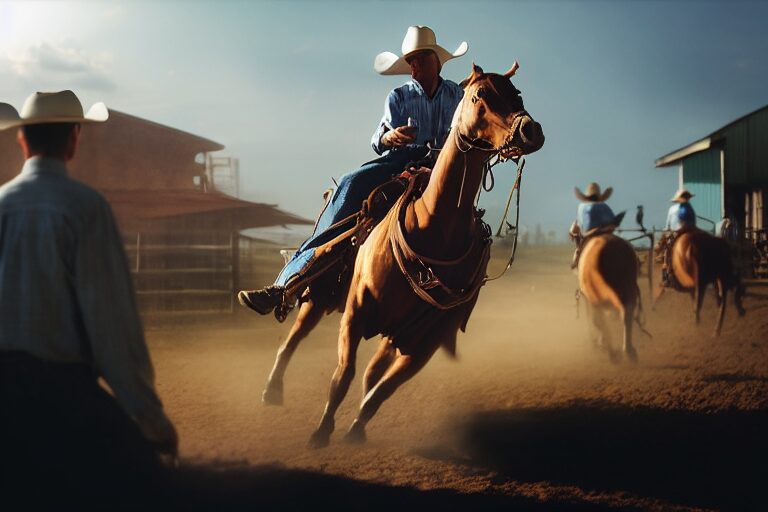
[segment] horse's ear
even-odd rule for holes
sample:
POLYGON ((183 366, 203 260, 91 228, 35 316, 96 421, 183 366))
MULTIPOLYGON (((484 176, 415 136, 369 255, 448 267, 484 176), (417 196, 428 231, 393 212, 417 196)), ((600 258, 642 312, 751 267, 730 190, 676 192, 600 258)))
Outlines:
POLYGON ((472 72, 470 76, 460 82, 460 87, 464 88, 471 83, 480 76, 484 74, 482 68, 478 66, 473 62, 472 66, 473 66, 472 72))
POLYGON ((516 72, 519 68, 519 63, 515 60, 513 64, 511 67, 503 76, 507 78, 511 78, 516 72))

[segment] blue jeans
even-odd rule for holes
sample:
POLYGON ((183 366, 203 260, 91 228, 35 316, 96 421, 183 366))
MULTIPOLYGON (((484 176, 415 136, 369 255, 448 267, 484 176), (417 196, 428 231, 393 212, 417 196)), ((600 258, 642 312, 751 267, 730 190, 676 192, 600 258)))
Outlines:
POLYGON ((409 163, 421 160, 427 155, 427 148, 420 146, 406 146, 364 164, 358 169, 342 176, 332 197, 319 217, 312 235, 303 243, 279 274, 274 284, 284 286, 289 279, 305 268, 314 255, 315 248, 331 240, 355 224, 355 218, 332 229, 327 228, 359 211, 363 203, 375 188, 385 183, 404 170, 409 163))

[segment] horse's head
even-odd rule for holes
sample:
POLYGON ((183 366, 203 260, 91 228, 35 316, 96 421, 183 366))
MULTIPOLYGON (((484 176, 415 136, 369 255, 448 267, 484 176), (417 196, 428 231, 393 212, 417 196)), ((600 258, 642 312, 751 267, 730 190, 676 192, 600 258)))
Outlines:
POLYGON ((511 82, 511 77, 516 71, 518 66, 516 61, 511 69, 503 75, 485 72, 478 66, 473 64, 472 74, 460 83, 464 90, 464 97, 456 112, 454 119, 455 128, 463 139, 475 146, 488 150, 499 150, 504 157, 513 157, 535 152, 542 147, 544 140, 541 125, 533 120, 525 109, 520 93, 511 82))

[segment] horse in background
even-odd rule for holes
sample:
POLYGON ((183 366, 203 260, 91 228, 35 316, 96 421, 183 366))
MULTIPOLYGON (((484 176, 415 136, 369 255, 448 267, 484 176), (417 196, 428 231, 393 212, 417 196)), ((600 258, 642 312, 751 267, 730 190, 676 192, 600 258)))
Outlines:
POLYGON ((633 322, 640 324, 639 315, 642 310, 641 298, 638 284, 639 264, 635 251, 629 242, 609 232, 600 232, 587 238, 584 242, 578 265, 579 294, 586 299, 589 318, 597 334, 596 345, 608 351, 610 359, 614 362, 621 361, 621 353, 613 347, 607 317, 611 311, 615 312, 621 322, 623 333, 623 353, 631 362, 636 363, 638 358, 633 342, 633 322))
MULTIPOLYGON (((740 279, 733 267, 729 246, 726 240, 714 236, 700 229, 692 229, 680 233, 673 242, 669 264, 672 277, 672 288, 690 294, 693 302, 695 323, 700 324, 700 314, 706 289, 709 284, 714 284, 716 290, 719 309, 716 325, 713 335, 718 336, 721 331, 725 313, 727 295, 729 290, 734 290, 734 304, 740 317, 747 313, 742 304, 744 289, 740 279)), ((654 300, 654 306, 659 300, 667 287, 661 286, 654 300)))

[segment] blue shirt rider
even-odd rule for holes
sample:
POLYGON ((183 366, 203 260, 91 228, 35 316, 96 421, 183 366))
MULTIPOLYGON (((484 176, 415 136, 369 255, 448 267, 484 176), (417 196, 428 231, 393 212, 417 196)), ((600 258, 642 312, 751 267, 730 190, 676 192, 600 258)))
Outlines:
POLYGON ((676 234, 683 230, 692 229, 696 227, 696 214, 689 200, 695 195, 681 187, 671 199, 674 204, 669 208, 665 228, 666 232, 660 239, 657 248, 657 254, 661 252, 662 258, 662 285, 666 287, 674 286, 675 282, 671 270, 671 250, 676 234))
POLYGON ((677 232, 683 229, 696 227, 696 214, 692 206, 689 201, 695 195, 684 189, 680 189, 671 200, 674 204, 669 208, 666 223, 665 230, 677 232))
MULTIPOLYGON (((374 70, 383 75, 411 75, 412 79, 390 92, 385 103, 384 114, 372 138, 371 144, 375 152, 382 156, 343 176, 317 221, 314 232, 299 248, 277 277, 273 285, 257 290, 238 292, 238 299, 241 304, 261 314, 267 314, 279 306, 275 313, 280 321, 298 299, 286 292, 286 284, 299 274, 305 275, 311 265, 316 248, 330 241, 354 224, 342 222, 360 210, 362 203, 375 188, 385 183, 404 170, 409 163, 424 159, 429 152, 427 144, 440 148, 446 140, 454 113, 463 96, 463 90, 456 83, 440 78, 441 67, 451 59, 462 56, 467 50, 467 43, 463 42, 452 54, 437 44, 434 32, 427 26, 410 26, 402 43, 402 56, 389 52, 380 53, 374 60, 374 70)), ((294 280, 290 288, 294 290, 299 287, 294 280)))
POLYGON ((574 193, 581 202, 578 207, 576 219, 569 230, 570 237, 577 242, 577 247, 573 257, 572 268, 577 266, 582 241, 587 234, 596 229, 617 224, 617 218, 613 211, 605 202, 611 195, 613 191, 612 187, 608 187, 602 192, 599 184, 592 182, 587 185, 583 193, 578 187, 574 187, 574 193))

